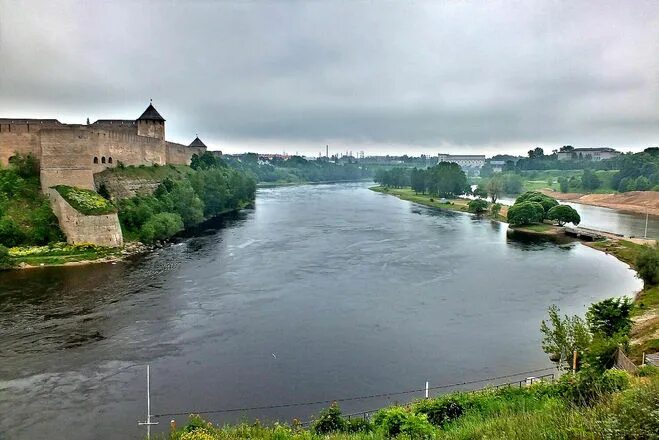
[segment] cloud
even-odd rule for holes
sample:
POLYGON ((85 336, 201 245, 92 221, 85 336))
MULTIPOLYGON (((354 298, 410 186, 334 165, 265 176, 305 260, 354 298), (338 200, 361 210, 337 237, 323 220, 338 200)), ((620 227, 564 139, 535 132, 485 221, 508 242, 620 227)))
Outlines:
POLYGON ((338 150, 368 148, 368 152, 435 153, 439 151, 526 151, 528 146, 599 145, 638 149, 659 144, 659 4, 653 1, 619 2, 470 1, 456 2, 237 2, 40 2, 18 3, 0 0, 0 112, 4 116, 53 116, 81 121, 85 118, 136 118, 150 97, 167 120, 169 137, 186 143, 198 133, 210 143, 227 150, 295 148, 304 152, 317 152, 330 141, 338 150))

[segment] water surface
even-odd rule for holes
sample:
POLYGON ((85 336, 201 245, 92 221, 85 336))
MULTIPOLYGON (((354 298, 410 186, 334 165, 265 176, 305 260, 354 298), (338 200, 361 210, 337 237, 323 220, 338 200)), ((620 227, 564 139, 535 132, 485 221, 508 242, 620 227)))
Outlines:
MULTIPOLYGON (((631 294, 642 286, 631 270, 614 258, 581 245, 515 241, 507 237, 505 225, 457 213, 434 210, 371 191, 362 183, 260 189, 255 208, 225 219, 202 234, 130 262, 82 267, 34 269, 0 274, 0 438, 23 439, 110 439, 141 438, 145 430, 136 425, 145 415, 144 364, 151 364, 153 414, 256 406, 330 399, 421 388, 427 379, 434 386, 552 366, 540 349, 539 323, 549 305, 556 302, 567 313, 582 313, 591 302, 614 295, 631 294)), ((321 407, 315 406, 208 415, 216 423, 243 417, 305 419, 321 407)), ((366 410, 407 396, 345 402, 345 411, 366 410)), ((171 417, 163 417, 159 429, 166 430, 171 417)))

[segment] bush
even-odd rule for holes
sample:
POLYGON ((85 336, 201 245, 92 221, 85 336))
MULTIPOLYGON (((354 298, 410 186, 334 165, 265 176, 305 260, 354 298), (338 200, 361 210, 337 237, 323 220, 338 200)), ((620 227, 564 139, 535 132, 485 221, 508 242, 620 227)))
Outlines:
POLYGON ((415 404, 414 409, 415 413, 425 415, 430 423, 435 426, 440 427, 462 416, 466 409, 464 402, 461 401, 460 396, 456 394, 448 397, 428 400, 428 399, 419 401, 415 404))
POLYGON ((569 183, 567 178, 563 177, 559 177, 558 180, 560 191, 560 192, 565 193, 569 192, 569 183))
POLYGON ((312 424, 310 429, 317 434, 325 434, 333 432, 342 432, 346 430, 347 426, 347 422, 341 415, 341 411, 337 403, 335 402, 329 407, 322 410, 312 424))
POLYGON ((474 199, 469 202, 468 205, 469 212, 480 214, 487 211, 488 205, 489 205, 487 201, 482 199, 474 199))
POLYGON ((610 338, 619 335, 627 336, 632 328, 631 313, 634 303, 628 298, 610 298, 591 305, 587 312, 586 317, 590 330, 594 334, 600 334, 605 337, 610 338))
POLYGON ((577 226, 580 222, 580 217, 576 210, 571 207, 567 205, 559 205, 555 206, 548 211, 546 218, 557 222, 559 226, 563 226, 566 223, 571 223, 577 226))
POLYGON ((638 372, 639 373, 637 373, 639 377, 655 377, 659 376, 659 368, 652 365, 647 364, 639 367, 638 372))
POLYGON ((367 433, 372 431, 373 427, 369 421, 364 419, 352 419, 347 421, 345 431, 349 433, 367 433))
POLYGON ((509 223, 513 226, 525 225, 529 224, 542 222, 544 215, 544 209, 540 203, 536 202, 526 202, 518 203, 516 202, 513 206, 509 208, 507 217, 509 223))
POLYGON ((638 254, 636 260, 636 266, 638 274, 643 280, 646 285, 655 285, 659 283, 659 248, 657 247, 643 246, 643 247, 638 254))
POLYGON ((601 438, 608 440, 629 439, 659 439, 659 382, 655 380, 650 383, 627 390, 614 397, 611 403, 599 414, 596 426, 601 427, 601 438))
POLYGON ((408 409, 401 407, 389 407, 381 410, 376 413, 373 420, 374 427, 387 437, 392 438, 402 434, 412 439, 426 439, 434 437, 434 429, 424 414, 415 414, 408 409))
POLYGON ((4 246, 0 244, 0 270, 5 269, 11 268, 13 265, 12 259, 10 258, 8 249, 4 246))
POLYGON ((54 188, 74 209, 85 215, 104 215, 118 212, 116 206, 106 199, 94 191, 65 185, 57 185, 54 188))
POLYGON ((629 376, 626 372, 617 370, 607 370, 603 374, 590 369, 586 369, 573 374, 566 374, 561 377, 558 382, 558 387, 562 396, 572 403, 577 405, 590 406, 603 396, 626 389, 629 385, 629 376))
POLYGON ((180 215, 173 213, 168 213, 165 212, 156 214, 149 219, 142 227, 140 235, 141 240, 145 243, 153 243, 154 241, 167 239, 184 229, 183 228, 183 221, 180 215))
POLYGON ((491 215, 496 219, 499 215, 502 205, 499 203, 495 203, 491 205, 490 211, 491 215))
POLYGON ((22 230, 16 222, 12 219, 8 217, 3 217, 0 221, 0 244, 9 247, 18 246, 25 242, 26 236, 22 230))

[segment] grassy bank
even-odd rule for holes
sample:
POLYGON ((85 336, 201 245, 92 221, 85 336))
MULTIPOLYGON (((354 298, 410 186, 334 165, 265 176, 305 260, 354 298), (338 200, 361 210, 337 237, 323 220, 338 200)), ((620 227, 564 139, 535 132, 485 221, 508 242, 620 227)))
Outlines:
POLYGON ((196 416, 191 416, 186 425, 159 438, 175 440, 264 439, 311 439, 348 440, 400 438, 413 439, 543 439, 572 439, 583 440, 632 438, 639 439, 656 439, 659 431, 659 420, 655 417, 659 408, 659 379, 655 376, 644 378, 631 378, 625 373, 615 371, 605 373, 587 384, 580 374, 575 377, 568 375, 557 383, 551 384, 542 383, 520 388, 491 389, 475 393, 455 393, 418 401, 402 406, 390 406, 375 413, 369 420, 357 419, 349 420, 341 416, 339 406, 333 405, 320 413, 309 427, 295 423, 264 426, 259 423, 215 426, 196 416))
POLYGON ((410 188, 386 188, 382 186, 376 186, 369 188, 373 191, 393 195, 403 200, 411 201, 417 203, 436 208, 446 209, 461 212, 468 212, 468 204, 469 200, 460 198, 450 199, 442 199, 426 194, 417 194, 410 188))
MULTIPOLYGON (((659 351, 659 286, 645 285, 643 289, 636 295, 633 313, 635 322, 632 332, 632 349, 631 354, 634 360, 640 361, 644 352, 650 353, 659 351)), ((614 240, 610 239, 600 242, 586 243, 591 247, 605 252, 628 264, 637 271, 636 261, 643 246, 628 240, 614 240)))
POLYGON ((53 243, 53 244, 42 246, 36 246, 14 247, 8 249, 9 265, 15 267, 38 266, 47 266, 96 261, 101 259, 118 258, 121 254, 121 250, 88 244, 71 245, 64 243, 53 243))

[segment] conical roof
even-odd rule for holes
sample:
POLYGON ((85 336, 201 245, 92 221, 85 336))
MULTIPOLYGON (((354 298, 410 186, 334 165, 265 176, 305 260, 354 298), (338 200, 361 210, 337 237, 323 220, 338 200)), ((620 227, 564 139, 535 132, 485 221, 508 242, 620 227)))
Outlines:
POLYGON ((151 103, 143 113, 138 119, 139 120, 147 120, 160 121, 164 122, 165 120, 158 112, 153 106, 151 103))
POLYGON ((202 147, 206 148, 207 146, 198 138, 200 137, 196 137, 189 145, 189 147, 202 147))

